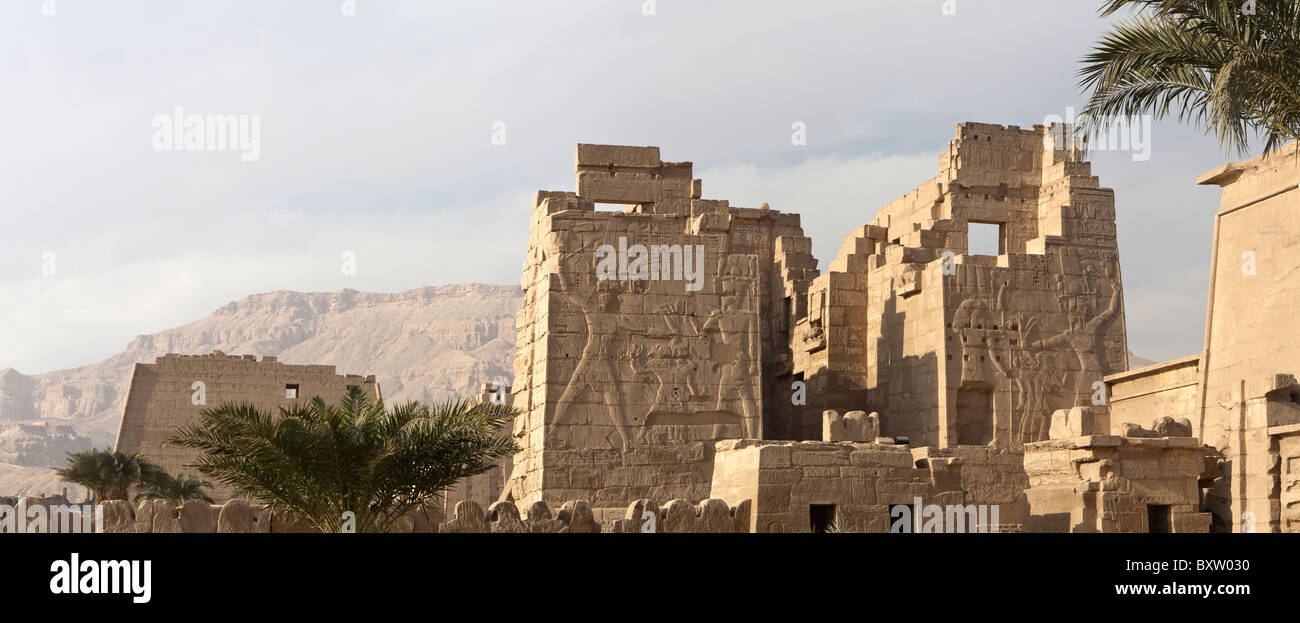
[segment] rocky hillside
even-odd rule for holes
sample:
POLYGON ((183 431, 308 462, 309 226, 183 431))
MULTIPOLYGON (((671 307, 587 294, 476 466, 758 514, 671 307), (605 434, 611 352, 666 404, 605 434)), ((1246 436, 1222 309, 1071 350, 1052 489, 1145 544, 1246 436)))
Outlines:
POLYGON ((47 425, 43 422, 38 424, 0 424, 0 463, 28 466, 51 467, 64 465, 67 454, 91 449, 92 444, 91 440, 78 434, 72 426, 62 425, 47 425))
MULTIPOLYGON (((120 354, 84 367, 28 376, 11 369, 0 370, 0 431, 0 463, 45 467, 49 456, 83 448, 86 437, 96 448, 112 447, 133 365, 168 353, 201 354, 217 350, 232 354, 272 355, 284 363, 335 365, 339 373, 376 374, 386 401, 434 400, 477 395, 482 382, 511 381, 515 338, 514 318, 523 299, 519 287, 466 284, 417 289, 393 294, 365 293, 349 290, 327 293, 276 292, 253 295, 225 306, 199 321, 154 334, 135 337, 120 354), (44 422, 49 428, 14 425, 44 422)), ((17 494, 0 477, 0 494, 17 494)))

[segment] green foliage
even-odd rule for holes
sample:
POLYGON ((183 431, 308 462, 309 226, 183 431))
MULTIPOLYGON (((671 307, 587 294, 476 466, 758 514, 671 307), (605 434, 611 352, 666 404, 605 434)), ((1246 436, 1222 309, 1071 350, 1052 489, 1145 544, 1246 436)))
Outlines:
POLYGON ((129 487, 146 482, 153 482, 166 476, 165 471, 145 459, 139 453, 126 453, 118 451, 101 451, 94 449, 79 453, 70 453, 66 467, 55 470, 62 480, 84 486, 94 494, 96 502, 115 499, 126 500, 129 487))
POLYGON ((500 459, 514 454, 520 449, 501 428, 517 414, 510 406, 453 401, 432 406, 412 401, 387 411, 382 401, 370 401, 359 388, 352 388, 337 405, 328 405, 318 397, 309 402, 281 408, 277 417, 246 404, 226 404, 201 412, 201 420, 180 430, 170 443, 202 451, 202 456, 194 466, 201 473, 277 511, 296 515, 323 532, 340 532, 345 512, 354 512, 356 532, 387 532, 399 517, 436 496, 460 479, 489 470, 500 459))
POLYGON ((1263 135, 1265 152, 1300 137, 1300 0, 1105 0, 1100 12, 1106 17, 1128 8, 1130 14, 1116 24, 1083 60, 1080 86, 1092 92, 1076 132, 1086 140, 1106 119, 1150 114, 1157 119, 1170 115, 1216 135, 1225 152, 1245 152, 1252 137, 1263 135))
POLYGON ((214 500, 203 490, 212 486, 210 482, 181 473, 173 477, 163 472, 155 478, 141 483, 134 502, 138 504, 143 499, 158 499, 165 500, 177 507, 181 506, 188 500, 198 500, 211 504, 214 500))

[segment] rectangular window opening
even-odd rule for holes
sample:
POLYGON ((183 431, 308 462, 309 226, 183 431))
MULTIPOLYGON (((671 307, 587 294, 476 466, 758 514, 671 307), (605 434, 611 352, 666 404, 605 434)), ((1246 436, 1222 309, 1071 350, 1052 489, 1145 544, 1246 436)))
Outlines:
POLYGON ((1168 505, 1147 505, 1148 517, 1148 533, 1172 533, 1171 518, 1171 507, 1168 505))
POLYGON ((299 384, 285 384, 285 399, 297 399, 299 394, 299 384))
POLYGON ((624 212, 635 206, 635 204, 598 203, 594 203, 594 210, 598 212, 624 212))
POLYGON ((968 255, 989 256, 997 256, 1005 253, 1004 226, 999 223, 985 223, 972 221, 968 223, 968 255))

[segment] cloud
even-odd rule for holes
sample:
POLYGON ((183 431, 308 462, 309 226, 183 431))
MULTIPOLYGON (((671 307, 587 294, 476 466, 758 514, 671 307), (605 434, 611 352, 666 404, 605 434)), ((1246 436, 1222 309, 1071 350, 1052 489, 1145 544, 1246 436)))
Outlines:
POLYGON ((874 154, 848 159, 837 157, 814 157, 792 166, 780 167, 761 167, 754 165, 738 165, 710 168, 696 175, 702 178, 705 198, 728 199, 734 207, 755 207, 766 201, 771 209, 800 214, 805 234, 813 239, 813 251, 823 271, 838 253, 843 238, 850 231, 873 220, 878 209, 937 174, 937 158, 933 155, 889 156, 874 154))
POLYGON ((432 284, 468 282, 517 283, 520 257, 528 242, 527 218, 510 218, 511 214, 528 214, 531 192, 506 192, 475 204, 437 211, 361 211, 342 219, 294 211, 278 211, 261 215, 259 227, 250 228, 247 221, 215 219, 207 226, 180 233, 176 251, 124 262, 101 262, 98 258, 112 255, 124 232, 85 238, 83 243, 55 253, 54 275, 37 274, 38 262, 32 262, 31 278, 3 283, 5 306, 0 309, 0 362, 29 374, 93 362, 119 352, 134 335, 162 330, 202 318, 228 302, 254 293, 285 289, 331 291, 348 288, 366 291, 394 292, 432 284), (343 274, 345 251, 355 257, 356 274, 343 274), (238 241, 228 246, 213 241, 238 241), (458 237, 444 232, 464 232, 458 237))
MULTIPOLYGON (((708 197, 799 213, 823 263, 833 258, 846 231, 870 220, 876 209, 933 176, 954 124, 966 120, 1030 125, 1082 103, 1073 76, 1080 58, 1105 26, 1089 3, 1030 0, 959 0, 957 15, 943 16, 940 0, 789 3, 783 0, 658 1, 655 16, 642 15, 640 0, 500 1, 465 3, 357 0, 356 16, 341 15, 340 2, 294 3, 231 1, 216 7, 156 0, 119 4, 60 0, 56 17, 41 16, 38 3, 7 3, 0 7, 0 85, 22 97, 0 98, 0 182, 6 227, 0 235, 0 362, 30 372, 84 364, 113 353, 133 336, 193 320, 231 300, 264 290, 397 290, 448 282, 516 283, 527 242, 528 201, 534 189, 572 190, 573 145, 580 142, 661 145, 666 160, 693 160, 708 197), (245 113, 261 115, 261 158, 249 164, 233 153, 153 151, 151 120, 178 107, 197 114, 245 113), (357 251, 360 272, 350 280, 338 275, 339 253, 357 251), (794 120, 807 124, 808 145, 795 148, 789 139, 794 120), (57 253, 59 276, 40 275, 42 253, 57 253), (495 147, 490 140, 495 122, 505 123, 508 144, 495 147)), ((1151 162, 1099 158, 1097 174, 1117 191, 1124 274, 1129 291, 1168 292, 1166 297, 1129 295, 1129 336, 1137 353, 1184 352, 1201 340, 1177 294, 1203 297, 1214 194, 1193 187, 1194 176, 1223 162, 1213 142, 1184 127, 1158 126, 1151 162), (1162 312, 1180 319, 1155 326, 1162 312)))

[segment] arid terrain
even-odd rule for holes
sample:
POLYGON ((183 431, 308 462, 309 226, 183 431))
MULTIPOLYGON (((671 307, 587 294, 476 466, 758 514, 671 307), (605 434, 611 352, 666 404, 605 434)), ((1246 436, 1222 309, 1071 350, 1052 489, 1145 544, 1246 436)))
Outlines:
POLYGON ((224 306, 203 319, 155 334, 136 336, 121 353, 88 366, 28 376, 10 368, 0 370, 0 494, 56 493, 61 486, 49 467, 62 464, 65 453, 113 446, 133 365, 168 353, 201 354, 217 350, 232 354, 271 355, 286 363, 335 365, 339 373, 376 374, 386 401, 437 400, 476 395, 482 382, 509 381, 514 353, 515 317, 522 300, 518 286, 462 284, 422 288, 390 294, 343 290, 332 293, 275 292, 252 295, 224 306))

